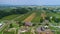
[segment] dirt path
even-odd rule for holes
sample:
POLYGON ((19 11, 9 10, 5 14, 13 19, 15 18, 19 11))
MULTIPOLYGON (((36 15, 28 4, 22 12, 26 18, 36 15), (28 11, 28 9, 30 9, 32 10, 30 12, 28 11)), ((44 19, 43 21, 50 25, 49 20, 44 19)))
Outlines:
POLYGON ((31 21, 35 16, 36 13, 33 13, 22 22, 31 22, 31 21))

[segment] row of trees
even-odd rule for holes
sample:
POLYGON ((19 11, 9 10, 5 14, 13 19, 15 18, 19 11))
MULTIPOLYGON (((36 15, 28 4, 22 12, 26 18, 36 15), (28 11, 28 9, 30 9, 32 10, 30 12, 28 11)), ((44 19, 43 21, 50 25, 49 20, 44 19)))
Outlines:
MULTIPOLYGON (((54 21, 55 23, 59 23, 60 22, 60 18, 52 17, 52 18, 51 20, 49 16, 44 19, 48 20, 50 22, 54 21)), ((40 22, 42 23, 44 21, 41 17, 40 22)))
POLYGON ((51 22, 51 21, 54 21, 55 23, 59 23, 60 22, 60 19, 58 13, 53 12, 52 14, 51 13, 47 15, 46 19, 48 19, 51 22), (56 16, 57 14, 58 16, 56 16), (56 15, 55 15, 56 14, 56 15), (55 16, 54 15, 55 15, 55 16))
POLYGON ((3 17, 14 14, 24 14, 28 12, 29 12, 29 10, 25 8, 16 8, 18 9, 13 9, 9 11, 0 10, 0 19, 3 17))
POLYGON ((42 9, 48 12, 58 13, 57 12, 59 11, 57 9, 49 8, 51 9, 48 8, 44 8, 42 9))

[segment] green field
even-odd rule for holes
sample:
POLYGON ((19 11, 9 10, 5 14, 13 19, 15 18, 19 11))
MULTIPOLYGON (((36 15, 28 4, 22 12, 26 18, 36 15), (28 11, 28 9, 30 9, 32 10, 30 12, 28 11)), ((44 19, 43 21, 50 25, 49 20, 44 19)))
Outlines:
MULTIPOLYGON (((4 20, 7 20, 8 23, 5 24, 5 26, 1 30, 0 34, 4 33, 3 34, 17 34, 18 33, 18 31, 21 28, 21 26, 24 26, 24 24, 23 25, 21 25, 21 23, 25 23, 25 22, 23 22, 25 19, 28 18, 32 13, 36 13, 34 18, 32 19, 32 21, 30 21, 31 23, 35 24, 35 26, 32 26, 28 28, 32 29, 34 27, 36 29, 37 27, 41 25, 45 26, 45 25, 41 24, 40 20, 41 21, 41 13, 44 14, 45 11, 45 15, 46 15, 45 19, 46 19, 46 16, 49 22, 48 23, 49 24, 49 29, 51 29, 51 30, 56 30, 56 31, 54 31, 54 34, 60 34, 60 28, 55 28, 55 27, 52 27, 50 26, 50 22, 52 25, 54 25, 54 26, 60 26, 60 21, 57 21, 57 17, 60 20, 60 13, 58 13, 57 12, 55 13, 55 12, 50 12, 52 9, 50 10, 49 8, 47 11, 46 9, 45 10, 43 8, 37 9, 33 8, 32 11, 30 10, 32 8, 28 9, 28 8, 25 8, 24 10, 27 9, 30 11, 24 14, 12 14, 12 15, 8 15, 8 16, 6 16, 0 19, 0 22, 2 22, 3 21, 3 23, 5 23, 4 20), (12 26, 12 28, 16 28, 15 30, 16 30, 16 32, 12 30, 11 32, 9 32, 5 30, 10 30, 11 28, 9 28, 10 27, 10 24, 13 24, 11 25, 12 26), (50 18, 51 16, 54 17, 51 19, 50 18), (21 26, 18 25, 20 24, 21 26), (18 23, 18 22, 20 22, 18 23), (54 19, 53 18, 54 18, 54 19), (56 18, 56 19, 55 18, 56 18), (50 21, 49 21, 50 20, 50 21), (9 22, 8 21, 9 21, 9 22), (40 24, 40 25, 39 25, 40 24)), ((31 30, 27 32, 21 34, 33 34, 31 33, 31 30)), ((9 10, 12 10, 12 9, 4 9, 5 11, 9 12, 9 10)), ((19 13, 19 11, 17 10, 18 12, 17 13, 19 13)), ((22 9, 21 10, 23 11, 22 9)), ((22 12, 23 13, 23 12, 22 12)), ((45 22, 44 22, 45 23, 45 22)), ((35 33, 36 33, 36 32, 35 33)))

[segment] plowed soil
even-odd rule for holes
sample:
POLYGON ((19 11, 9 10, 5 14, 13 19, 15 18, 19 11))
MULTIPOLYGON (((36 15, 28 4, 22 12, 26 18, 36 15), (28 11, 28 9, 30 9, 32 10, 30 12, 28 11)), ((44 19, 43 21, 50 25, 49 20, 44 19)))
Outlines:
POLYGON ((31 20, 35 17, 36 13, 33 13, 22 22, 31 22, 31 20))

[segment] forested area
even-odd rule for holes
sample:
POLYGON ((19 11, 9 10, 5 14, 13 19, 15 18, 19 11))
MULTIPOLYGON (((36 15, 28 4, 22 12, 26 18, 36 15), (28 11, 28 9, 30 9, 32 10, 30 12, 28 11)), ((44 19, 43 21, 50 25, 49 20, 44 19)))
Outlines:
POLYGON ((15 8, 17 9, 12 9, 7 11, 3 10, 0 10, 0 19, 6 16, 8 16, 14 14, 24 14, 30 11, 31 9, 32 8, 25 9, 27 8, 15 8))

